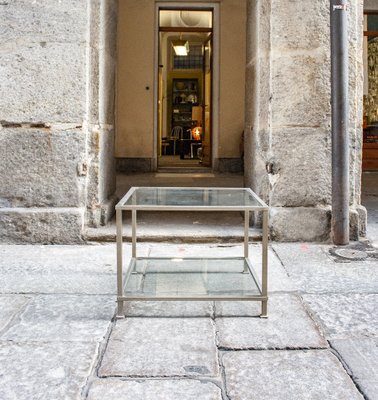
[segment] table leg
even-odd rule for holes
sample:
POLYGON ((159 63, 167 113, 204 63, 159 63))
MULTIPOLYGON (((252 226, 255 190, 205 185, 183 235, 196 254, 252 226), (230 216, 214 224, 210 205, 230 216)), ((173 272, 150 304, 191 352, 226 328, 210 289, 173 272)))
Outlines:
POLYGON ((123 249, 122 226, 122 210, 118 209, 116 211, 116 217, 117 239, 117 318, 124 318, 123 305, 123 300, 119 300, 123 295, 123 249))
POLYGON ((136 258, 136 227, 137 223, 136 220, 137 216, 137 212, 136 209, 133 209, 132 212, 132 257, 135 258, 136 258))
MULTIPOLYGON (((248 258, 249 256, 249 210, 245 210, 244 215, 244 258, 248 258)), ((246 261, 244 265, 244 269, 243 273, 249 273, 248 268, 246 263, 246 261)))
POLYGON ((266 298, 265 300, 262 300, 262 305, 261 318, 267 318, 267 301, 268 303, 267 296, 268 292, 267 288, 268 284, 268 210, 263 210, 263 227, 262 250, 262 296, 266 298))

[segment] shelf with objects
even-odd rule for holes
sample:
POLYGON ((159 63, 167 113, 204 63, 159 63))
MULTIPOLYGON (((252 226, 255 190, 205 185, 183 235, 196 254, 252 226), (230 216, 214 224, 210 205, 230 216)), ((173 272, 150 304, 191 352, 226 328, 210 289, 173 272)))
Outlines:
POLYGON ((250 188, 202 188, 180 187, 132 187, 116 206, 117 244, 117 288, 118 318, 124 318, 123 306, 125 301, 213 300, 241 300, 261 302, 261 317, 267 317, 268 287, 268 207, 250 188), (232 257, 211 257, 207 256, 181 257, 167 255, 149 257, 137 256, 137 216, 140 211, 201 212, 231 212, 238 211, 244 213, 244 243, 242 255, 232 257), (260 260, 252 262, 249 255, 249 224, 251 212, 260 212, 262 216, 262 248, 260 260), (123 243, 123 214, 131 211, 131 259, 124 271, 123 243))
POLYGON ((174 155, 180 154, 180 159, 188 159, 198 158, 198 150, 201 146, 201 135, 198 133, 201 128, 202 118, 202 108, 199 104, 199 86, 198 79, 188 79, 190 78, 180 79, 176 78, 172 80, 172 110, 171 123, 172 129, 171 134, 171 138, 177 142, 173 152, 174 155))

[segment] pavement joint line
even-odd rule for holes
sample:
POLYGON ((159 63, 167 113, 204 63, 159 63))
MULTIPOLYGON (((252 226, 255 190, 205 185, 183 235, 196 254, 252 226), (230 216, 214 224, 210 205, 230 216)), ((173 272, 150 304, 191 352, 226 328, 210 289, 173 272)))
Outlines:
POLYGON ((95 379, 99 378, 98 372, 100 367, 106 350, 110 339, 111 334, 114 328, 116 319, 116 305, 114 308, 113 316, 110 321, 107 331, 102 341, 97 344, 97 351, 96 356, 93 361, 91 371, 82 390, 82 394, 85 400, 88 397, 89 391, 92 384, 95 379))
POLYGON ((221 393, 222 393, 222 400, 232 400, 230 396, 228 395, 227 390, 227 379, 223 362, 223 352, 219 350, 218 346, 217 349, 217 351, 219 355, 219 369, 223 386, 221 393))
POLYGON ((329 346, 328 348, 311 346, 305 347, 277 347, 255 348, 251 347, 239 348, 230 348, 222 346, 219 346, 218 349, 221 353, 238 352, 248 351, 249 352, 260 352, 267 351, 271 352, 280 351, 302 351, 315 350, 325 352, 330 350, 329 346))
POLYGON ((345 371, 351 379, 356 388, 363 397, 366 400, 371 400, 365 395, 363 391, 352 372, 347 364, 344 360, 341 355, 332 345, 330 340, 327 340, 328 343, 330 348, 331 353, 337 358, 345 371))

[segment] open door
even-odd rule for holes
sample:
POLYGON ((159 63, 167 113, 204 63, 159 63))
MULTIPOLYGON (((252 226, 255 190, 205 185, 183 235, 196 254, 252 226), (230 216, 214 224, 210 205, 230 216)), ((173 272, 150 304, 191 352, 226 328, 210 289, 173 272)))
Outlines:
POLYGON ((203 122, 202 147, 202 165, 205 166, 210 167, 212 158, 211 150, 212 136, 212 34, 209 38, 204 45, 203 58, 203 101, 204 105, 203 110, 203 122))

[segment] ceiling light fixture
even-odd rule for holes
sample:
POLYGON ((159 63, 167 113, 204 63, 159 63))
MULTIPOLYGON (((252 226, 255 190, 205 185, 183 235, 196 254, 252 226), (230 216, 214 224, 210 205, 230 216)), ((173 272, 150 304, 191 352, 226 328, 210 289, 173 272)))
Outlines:
POLYGON ((172 40, 172 45, 177 56, 187 56, 189 52, 189 43, 187 40, 183 40, 180 34, 180 39, 176 40, 172 40))

